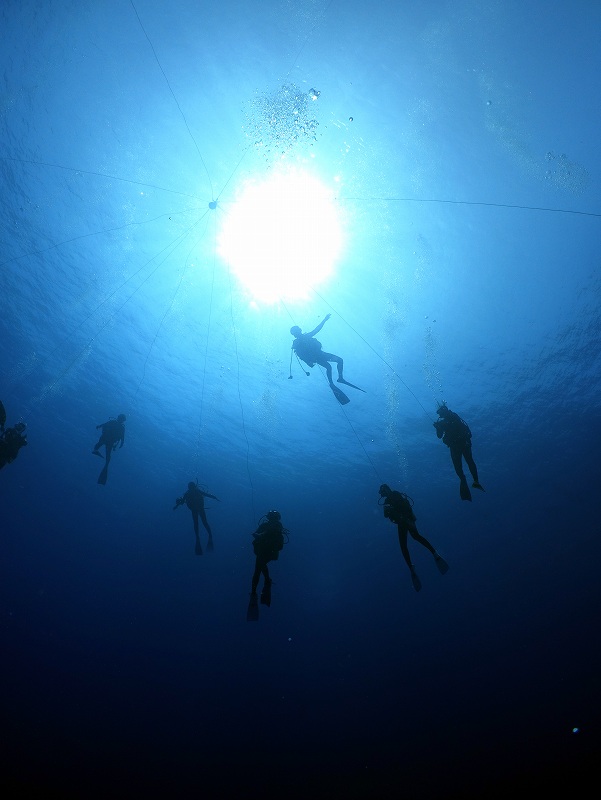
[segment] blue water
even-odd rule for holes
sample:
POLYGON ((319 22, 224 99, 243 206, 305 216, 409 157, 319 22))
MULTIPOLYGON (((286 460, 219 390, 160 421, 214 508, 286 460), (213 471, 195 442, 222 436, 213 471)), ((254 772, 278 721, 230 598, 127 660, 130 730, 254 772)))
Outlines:
POLYGON ((61 791, 64 796, 272 796, 479 797, 531 787, 581 789, 599 748, 599 480, 601 340, 599 96, 601 10, 594 3, 443 2, 364 5, 325 0, 205 3, 110 0, 3 2, 0 9, 0 277, 0 393, 10 424, 26 421, 29 445, 0 474, 3 784, 14 790, 61 791), (304 300, 256 304, 218 253, 219 231, 245 181, 265 178, 283 161, 307 170, 334 191, 345 243, 333 276, 304 300), (290 538, 272 569, 273 599, 256 624, 245 621, 254 561, 250 535, 267 509, 279 509, 290 538), (448 560, 451 571, 441 577, 426 549, 408 544, 424 588, 415 593, 393 529, 376 502, 383 481, 413 497, 418 528, 448 560), (310 330, 332 313, 318 337, 326 350, 344 355, 346 378, 367 390, 340 407, 316 366, 308 379, 290 358, 291 324, 310 330), (442 398, 470 424, 483 492, 462 503, 448 452, 431 427, 442 398), (173 503, 195 479, 220 500, 206 502, 216 551, 196 557, 190 512, 173 503), (106 487, 96 483, 102 462, 90 454, 100 422, 126 413, 126 446, 113 455, 106 487), (298 107, 302 132, 286 104, 285 86, 320 95, 298 107))

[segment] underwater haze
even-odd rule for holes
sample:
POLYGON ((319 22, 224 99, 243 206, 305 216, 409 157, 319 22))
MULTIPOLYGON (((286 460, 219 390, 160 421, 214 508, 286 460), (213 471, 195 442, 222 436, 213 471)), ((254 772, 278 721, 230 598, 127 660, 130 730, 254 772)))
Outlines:
POLYGON ((2 786, 16 797, 33 790, 65 796, 467 798, 557 790, 583 793, 600 753, 599 448, 601 444, 601 208, 599 3, 507 0, 344 3, 339 0, 172 0, 4 0, 0 6, 0 394, 9 426, 26 423, 27 445, 0 472, 2 786), (246 621, 255 560, 252 535, 267 512, 277 508, 288 533, 278 560, 270 562, 272 605, 258 602, 259 620, 246 621), (449 450, 432 427, 442 401, 468 423, 482 490, 462 501, 449 450), (418 530, 450 564, 442 576, 429 552, 410 537, 409 551, 423 588, 415 592, 394 525, 384 516, 378 491, 383 482, 411 497, 418 530), (309 333, 325 321, 316 336, 325 352, 343 357, 345 384, 328 385, 325 369, 293 358, 291 326, 309 333), (201 556, 196 554, 192 513, 175 505, 191 481, 216 498, 205 502, 215 550, 200 525, 201 556), (125 414, 125 446, 113 452, 105 485, 97 481, 105 462, 92 455, 100 424, 125 414))

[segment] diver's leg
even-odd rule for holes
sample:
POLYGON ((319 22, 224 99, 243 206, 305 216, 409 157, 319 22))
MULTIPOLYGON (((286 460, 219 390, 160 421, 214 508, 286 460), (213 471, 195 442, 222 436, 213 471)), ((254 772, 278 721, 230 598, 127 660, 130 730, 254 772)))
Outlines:
POLYGON ((463 449, 463 457, 464 457, 471 474, 473 478, 474 484, 479 486, 479 481, 477 467, 473 458, 471 444, 467 443, 463 449))
POLYGON ((457 475, 461 480, 465 480, 465 475, 463 470, 462 461, 462 448, 451 447, 450 449, 451 457, 454 468, 457 475))
POLYGON ((326 369, 327 379, 330 385, 333 386, 333 375, 331 365, 329 364, 328 357, 329 354, 321 353, 319 357, 315 362, 326 369))
POLYGON ((202 522, 204 526, 208 533, 208 538, 207 549, 212 552, 213 548, 213 543, 212 532, 208 522, 204 508, 199 509, 199 514, 202 522))
POLYGON ((193 518, 193 522, 195 538, 195 551, 196 555, 203 555, 199 534, 198 513, 195 509, 191 509, 191 513, 193 518))
POLYGON ((263 569, 266 569, 266 565, 257 555, 255 563, 255 567, 252 579, 252 584, 251 589, 253 593, 256 593, 257 586, 263 569))
MULTIPOLYGON (((102 469, 99 475, 98 479, 98 483, 102 485, 106 484, 108 476, 108 468, 110 460, 111 450, 110 446, 105 441, 105 450, 106 454, 104 458, 105 458, 105 464, 102 469)), ((98 455, 102 457, 100 453, 95 453, 98 455)))
POLYGON ((421 591, 421 582, 415 571, 414 566, 411 561, 407 545, 407 535, 408 529, 406 525, 400 522, 397 526, 398 530, 399 542, 403 556, 410 570, 413 587, 417 591, 421 591))
POLYGON ((421 544, 427 549, 434 555, 437 553, 435 549, 428 540, 423 537, 418 531, 414 523, 408 526, 409 533, 414 540, 421 544))
POLYGON ((204 508, 203 509, 199 509, 198 513, 203 524, 205 528, 209 535, 209 539, 213 538, 212 537, 212 534, 211 529, 208 523, 208 522, 204 508))
POLYGON ((412 569, 413 567, 408 549, 407 542, 407 529, 405 525, 400 523, 397 525, 399 542, 402 554, 409 568, 412 569))
POLYGON ((337 366, 338 378, 339 381, 343 379, 343 359, 335 354, 327 353, 322 353, 323 357, 329 362, 330 361, 335 362, 337 366))
POLYGON ((271 602, 271 591, 272 581, 269 575, 267 566, 267 562, 266 562, 263 570, 264 582, 263 588, 261 594, 260 600, 262 604, 270 606, 271 602))
POLYGON ((463 447, 451 447, 451 456, 454 468, 460 480, 460 496, 462 500, 472 501, 471 494, 463 468, 462 463, 462 459, 463 447))

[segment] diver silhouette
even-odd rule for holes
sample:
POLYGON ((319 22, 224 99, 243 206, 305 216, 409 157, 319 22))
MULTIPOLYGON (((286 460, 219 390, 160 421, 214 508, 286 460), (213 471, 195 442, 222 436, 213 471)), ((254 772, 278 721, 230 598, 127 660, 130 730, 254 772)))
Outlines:
POLYGON ((466 462, 473 479, 472 487, 480 490, 485 491, 479 481, 477 468, 472 455, 471 439, 472 435, 469 426, 460 416, 447 407, 445 402, 438 406, 437 413, 440 419, 433 423, 438 437, 449 447, 452 461, 455 471, 460 479, 460 496, 462 500, 472 501, 472 497, 463 468, 462 459, 466 462))
POLYGON ((247 611, 247 621, 257 621, 259 617, 259 611, 257 593, 257 588, 261 575, 263 575, 264 583, 260 599, 262 604, 270 606, 272 581, 267 565, 271 561, 277 560, 284 544, 284 534, 288 532, 282 525, 280 512, 271 509, 263 518, 253 536, 253 550, 255 554, 255 567, 252 579, 250 599, 247 611))
POLYGON ((199 536, 199 516, 204 527, 208 533, 207 551, 213 551, 214 547, 213 543, 212 532, 207 519, 204 504, 204 498, 207 497, 219 501, 219 498, 202 490, 193 482, 189 482, 187 491, 180 497, 176 499, 174 510, 185 503, 190 510, 192 514, 195 537, 196 541, 195 546, 195 551, 196 555, 202 555, 203 553, 199 536))
POLYGON ((111 458, 112 452, 116 450, 119 443, 119 449, 124 446, 125 430, 124 423, 126 419, 125 415, 121 414, 115 419, 111 419, 106 422, 96 426, 97 429, 101 429, 101 435, 98 441, 94 446, 92 453, 102 458, 102 454, 99 450, 103 445, 105 448, 105 464, 98 478, 98 483, 102 485, 106 485, 108 474, 108 468, 111 458))
POLYGON ((391 489, 387 484, 381 484, 379 491, 380 498, 384 498, 383 509, 384 516, 397 526, 399 542, 402 554, 410 570, 413 587, 418 593, 422 586, 410 557, 407 541, 408 535, 431 552, 434 557, 436 565, 441 573, 445 574, 449 569, 448 565, 427 539, 419 534, 415 523, 416 517, 414 513, 412 500, 405 494, 391 489))
POLYGON ((364 390, 346 380, 343 375, 343 360, 340 356, 322 351, 322 344, 313 337, 322 329, 326 322, 332 316, 328 313, 321 322, 311 331, 304 334, 299 326, 290 327, 290 333, 295 337, 292 345, 292 349, 299 359, 303 361, 311 368, 317 364, 325 368, 329 385, 337 400, 342 404, 350 402, 349 397, 334 384, 332 368, 330 362, 336 363, 338 376, 337 382, 348 385, 360 391, 364 390))

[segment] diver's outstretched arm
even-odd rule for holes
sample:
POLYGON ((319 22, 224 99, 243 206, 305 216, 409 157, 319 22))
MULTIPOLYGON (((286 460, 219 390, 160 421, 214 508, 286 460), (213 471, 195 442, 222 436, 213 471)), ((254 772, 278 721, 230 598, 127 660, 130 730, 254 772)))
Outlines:
POLYGON ((326 321, 332 316, 328 313, 315 329, 309 333, 304 335, 311 336, 313 336, 319 332, 323 327, 324 326, 326 321))

